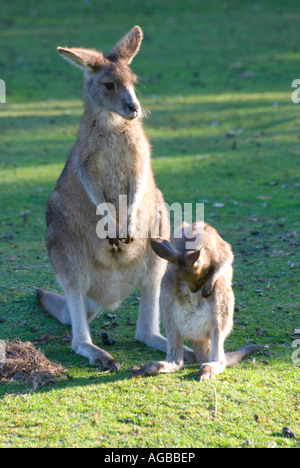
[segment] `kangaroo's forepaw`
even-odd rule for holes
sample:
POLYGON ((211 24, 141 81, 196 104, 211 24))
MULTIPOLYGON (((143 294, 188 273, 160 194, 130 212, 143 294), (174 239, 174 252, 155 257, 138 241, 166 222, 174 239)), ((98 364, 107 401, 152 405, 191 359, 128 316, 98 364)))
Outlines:
POLYGON ((128 244, 132 243, 134 240, 134 238, 128 234, 127 237, 107 238, 110 245, 114 247, 115 248, 120 249, 121 245, 128 244))
POLYGON ((118 238, 111 238, 107 237, 108 241, 111 246, 119 247, 120 241, 118 238))

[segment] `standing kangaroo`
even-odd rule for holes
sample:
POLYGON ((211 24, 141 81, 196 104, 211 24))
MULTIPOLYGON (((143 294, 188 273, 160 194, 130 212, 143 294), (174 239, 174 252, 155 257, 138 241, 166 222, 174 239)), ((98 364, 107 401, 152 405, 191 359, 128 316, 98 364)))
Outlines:
POLYGON ((110 354, 93 344, 88 323, 104 309, 115 309, 137 287, 141 287, 141 300, 137 324, 136 339, 154 348, 166 351, 166 339, 161 336, 159 330, 159 299, 160 283, 168 263, 154 254, 150 244, 150 230, 155 225, 168 238, 170 234, 170 225, 162 194, 156 187, 150 162, 150 145, 142 127, 141 118, 142 110, 133 88, 137 78, 128 66, 138 52, 143 36, 141 28, 136 25, 106 56, 95 50, 79 48, 58 48, 58 52, 68 61, 85 71, 84 90, 85 110, 78 138, 73 148, 61 175, 48 202, 46 216, 47 228, 46 241, 49 257, 58 281, 64 292, 64 296, 41 289, 37 290, 37 297, 44 310, 64 324, 72 325, 72 349, 81 355, 86 357, 94 364, 118 371, 119 365, 110 354), (125 198, 127 215, 125 226, 117 223, 114 234, 109 233, 107 239, 96 234, 100 214, 116 219, 123 215, 120 200, 125 198), (140 236, 137 228, 146 226, 147 235, 140 236), (107 212, 98 208, 108 206, 107 212))
POLYGON ((147 363, 133 373, 134 377, 149 375, 164 372, 175 372, 183 367, 183 339, 189 340, 196 354, 197 360, 202 363, 199 373, 200 380, 207 380, 224 371, 227 366, 231 366, 252 353, 261 350, 264 346, 254 345, 247 345, 234 352, 224 353, 224 343, 232 328, 234 309, 234 296, 231 284, 233 272, 232 266, 233 256, 230 245, 222 239, 214 228, 201 222, 196 222, 192 226, 185 224, 174 235, 174 246, 167 240, 159 239, 152 239, 151 244, 157 255, 169 261, 173 264, 162 280, 160 303, 162 318, 166 331, 168 342, 167 360, 147 363), (195 238, 195 244, 199 244, 195 250, 185 250, 186 240, 192 238, 194 232, 195 238))

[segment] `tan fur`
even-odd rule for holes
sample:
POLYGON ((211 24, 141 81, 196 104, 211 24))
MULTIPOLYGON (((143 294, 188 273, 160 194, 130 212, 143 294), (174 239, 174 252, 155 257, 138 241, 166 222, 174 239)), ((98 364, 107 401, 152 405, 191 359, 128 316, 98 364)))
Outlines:
POLYGON ((220 237, 216 230, 207 224, 199 222, 190 226, 185 224, 174 235, 173 245, 166 240, 160 239, 153 239, 151 243, 153 249, 160 257, 168 260, 173 264, 171 268, 164 276, 161 287, 160 302, 162 318, 167 334, 168 343, 167 360, 163 361, 148 363, 142 366, 133 376, 141 376, 164 372, 173 372, 179 370, 183 365, 183 340, 189 340, 196 354, 197 360, 202 363, 199 374, 201 380, 206 380, 224 371, 225 368, 239 362, 242 358, 262 349, 262 346, 248 345, 235 352, 229 353, 224 353, 224 343, 232 328, 234 309, 234 296, 231 284, 233 271, 232 267, 233 257, 231 246, 220 237), (190 251, 185 248, 187 239, 191 239, 193 233, 198 248, 190 251))
POLYGON ((137 325, 136 339, 161 350, 166 349, 166 341, 159 333, 159 296, 160 284, 167 262, 156 256, 149 245, 150 227, 157 226, 168 239, 171 230, 162 194, 156 187, 150 162, 150 145, 142 127, 141 108, 134 91, 135 75, 127 65, 139 50, 143 31, 136 25, 107 57, 95 50, 83 49, 57 48, 64 58, 85 70, 84 92, 85 110, 78 138, 48 203, 46 216, 47 224, 46 241, 50 260, 58 281, 64 291, 65 297, 42 290, 38 290, 38 299, 47 312, 65 324, 71 324, 73 333, 72 348, 78 353, 86 357, 93 363, 117 370, 119 366, 108 353, 93 344, 90 334, 88 324, 101 310, 115 308, 137 287, 141 287, 141 302, 137 325), (119 215, 119 195, 128 196, 128 205, 133 207, 126 220, 125 226, 117 225, 115 238, 100 239, 96 233, 97 224, 101 219, 97 208, 99 204, 111 203, 119 215), (148 236, 138 237, 138 225, 146 226, 148 236), (129 228, 123 239, 123 227, 129 228))

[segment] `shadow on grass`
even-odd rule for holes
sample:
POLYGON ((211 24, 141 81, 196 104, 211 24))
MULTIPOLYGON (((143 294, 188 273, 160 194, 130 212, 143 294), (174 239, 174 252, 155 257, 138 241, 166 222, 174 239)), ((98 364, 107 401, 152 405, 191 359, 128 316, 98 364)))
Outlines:
POLYGON ((0 382, 0 400, 5 398, 8 395, 14 394, 19 395, 31 393, 38 394, 49 393, 49 392, 78 387, 97 385, 97 386, 126 380, 130 378, 130 371, 120 372, 117 374, 105 374, 100 373, 99 377, 95 376, 87 377, 60 377, 57 383, 44 386, 34 390, 30 385, 25 382, 0 382))

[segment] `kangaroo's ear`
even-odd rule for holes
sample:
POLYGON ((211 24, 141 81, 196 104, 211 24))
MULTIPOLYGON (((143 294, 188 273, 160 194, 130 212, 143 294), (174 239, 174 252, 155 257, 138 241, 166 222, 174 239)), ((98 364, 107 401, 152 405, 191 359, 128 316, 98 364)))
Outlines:
POLYGON ((135 26, 134 28, 127 33, 124 37, 114 48, 106 57, 112 61, 116 61, 121 60, 125 62, 126 64, 130 64, 135 56, 138 52, 143 38, 143 32, 139 26, 135 26))
POLYGON ((102 53, 92 49, 76 48, 66 48, 58 47, 57 50, 67 61, 81 69, 89 68, 94 71, 99 70, 104 63, 104 57, 102 53))
POLYGON ((198 250, 195 250, 187 251, 184 256, 184 261, 187 266, 191 266, 195 264, 198 260, 200 256, 201 252, 202 249, 198 250))
POLYGON ((162 258, 167 260, 174 264, 178 264, 178 262, 181 256, 181 254, 178 250, 174 248, 172 244, 166 240, 164 240, 160 238, 154 238, 152 239, 151 240, 151 246, 155 253, 162 258))

